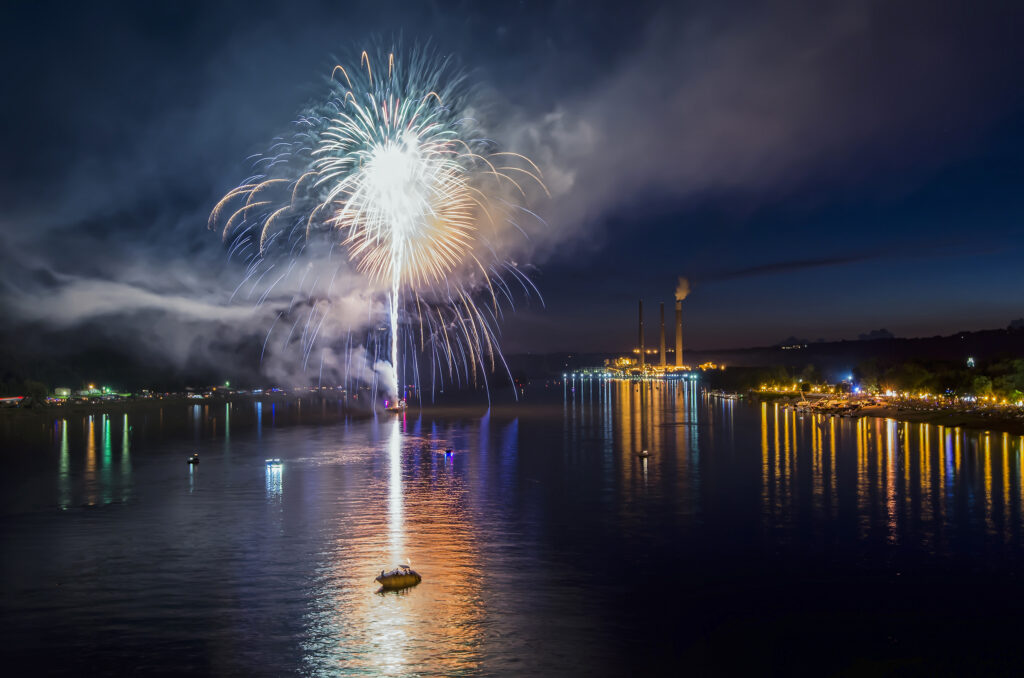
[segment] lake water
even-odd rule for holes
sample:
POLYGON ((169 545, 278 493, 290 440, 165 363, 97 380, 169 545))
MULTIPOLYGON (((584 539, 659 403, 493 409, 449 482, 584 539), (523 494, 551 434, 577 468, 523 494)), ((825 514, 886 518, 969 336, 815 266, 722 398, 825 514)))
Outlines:
POLYGON ((126 414, 8 419, 0 480, 2 626, 4 663, 42 674, 167 674, 568 675, 1017 674, 1024 654, 1017 631, 1024 600, 1021 437, 875 419, 845 419, 798 413, 780 406, 715 400, 688 383, 577 382, 575 389, 539 391, 515 406, 429 409, 328 423, 328 405, 243 402, 170 406, 126 414), (379 594, 373 579, 381 570, 410 560, 424 581, 406 592, 379 594), (193 450, 202 456, 198 467, 185 464, 193 450), (279 471, 265 466, 271 456, 283 460, 279 471))

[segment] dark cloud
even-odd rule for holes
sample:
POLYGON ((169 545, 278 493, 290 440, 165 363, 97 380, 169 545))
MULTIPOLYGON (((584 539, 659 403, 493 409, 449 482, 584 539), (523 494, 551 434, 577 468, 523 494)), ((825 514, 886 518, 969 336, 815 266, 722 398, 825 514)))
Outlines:
POLYGON ((842 265, 866 261, 879 258, 884 255, 879 252, 855 255, 828 257, 780 262, 775 262, 725 271, 703 277, 702 282, 708 282, 730 280, 773 274, 781 274, 806 269, 842 265))
MULTIPOLYGON (((1004 113, 1007 100, 1020 104, 1021 89, 1005 87, 1020 62, 1012 27, 1023 12, 1005 3, 979 12, 971 5, 855 2, 851 3, 759 3, 742 12, 729 5, 702 10, 690 6, 668 8, 656 13, 630 50, 585 90, 572 97, 553 97, 547 110, 533 111, 508 135, 544 161, 556 198, 548 208, 551 241, 599 222, 610 213, 627 211, 640 216, 680 201, 715 193, 746 204, 777 200, 800 188, 840 191, 878 173, 918 177, 962 154, 971 141, 1004 113), (1019 58, 1007 60, 1009 50, 1019 58)), ((700 229, 700 225, 681 224, 681 230, 700 229)))

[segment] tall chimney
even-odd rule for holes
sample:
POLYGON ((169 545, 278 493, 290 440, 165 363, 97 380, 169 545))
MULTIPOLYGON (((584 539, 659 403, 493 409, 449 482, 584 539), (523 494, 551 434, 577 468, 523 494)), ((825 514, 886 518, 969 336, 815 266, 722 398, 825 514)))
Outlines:
POLYGON ((675 301, 675 322, 676 326, 675 333, 675 361, 676 367, 683 367, 682 325, 682 315, 681 300, 675 301))
POLYGON ((666 347, 665 324, 665 306, 662 301, 660 304, 660 366, 665 367, 667 363, 666 360, 666 347))
POLYGON ((639 301, 639 335, 640 367, 642 371, 645 364, 644 328, 643 315, 643 307, 642 298, 639 301))

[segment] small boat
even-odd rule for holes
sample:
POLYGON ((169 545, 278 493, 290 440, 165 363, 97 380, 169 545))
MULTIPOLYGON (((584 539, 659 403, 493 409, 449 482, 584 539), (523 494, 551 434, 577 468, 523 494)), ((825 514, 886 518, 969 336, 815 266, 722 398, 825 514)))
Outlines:
POLYGON ((445 456, 449 456, 453 455, 453 448, 449 447, 444 450, 444 452, 445 456))
POLYGON ((199 464, 200 461, 198 453, 194 453, 187 461, 188 464, 191 465, 199 464))
POLYGON ((421 582, 422 577, 407 565, 399 565, 393 570, 386 572, 382 571, 375 581, 379 583, 384 590, 397 590, 415 586, 421 582))
POLYGON ((266 459, 266 467, 273 469, 279 469, 282 467, 282 463, 280 459, 266 459))
POLYGON ((393 405, 386 407, 386 411, 391 412, 401 412, 407 410, 407 403, 405 399, 400 399, 393 405))
POLYGON ((650 456, 648 450, 645 449, 641 451, 636 454, 641 458, 647 458, 650 456))

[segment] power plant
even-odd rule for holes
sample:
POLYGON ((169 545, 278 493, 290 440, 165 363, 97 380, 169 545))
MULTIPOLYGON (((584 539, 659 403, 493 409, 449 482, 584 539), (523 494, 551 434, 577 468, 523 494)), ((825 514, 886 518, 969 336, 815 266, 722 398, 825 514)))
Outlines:
POLYGON ((665 373, 680 371, 688 371, 689 367, 683 363, 682 342, 682 300, 678 295, 675 304, 675 339, 674 364, 670 366, 667 356, 667 349, 665 319, 665 305, 663 301, 659 305, 660 318, 659 359, 657 366, 652 363, 649 369, 646 358, 648 352, 645 345, 644 336, 643 299, 639 300, 639 365, 641 373, 651 371, 665 373))
POLYGON ((682 322, 682 303, 689 293, 689 282, 680 276, 675 292, 675 337, 674 348, 667 335, 665 317, 665 302, 659 302, 659 338, 657 348, 648 348, 645 335, 644 303, 642 298, 638 300, 637 311, 637 343, 632 353, 615 358, 605 359, 604 368, 587 368, 581 375, 600 375, 606 378, 647 379, 698 379, 698 371, 726 368, 709 362, 694 368, 684 363, 683 357, 682 322))
POLYGON ((611 361, 606 361, 606 366, 624 375, 630 374, 656 378, 660 377, 685 376, 691 374, 691 368, 683 362, 682 317, 682 302, 689 293, 689 285, 685 278, 680 278, 675 293, 675 328, 674 357, 670 360, 668 354, 671 349, 666 335, 665 314, 665 302, 659 302, 659 341, 657 349, 648 349, 645 342, 643 300, 638 300, 638 346, 632 351, 636 358, 624 357, 611 361), (656 351, 658 356, 657 363, 654 358, 656 351))

